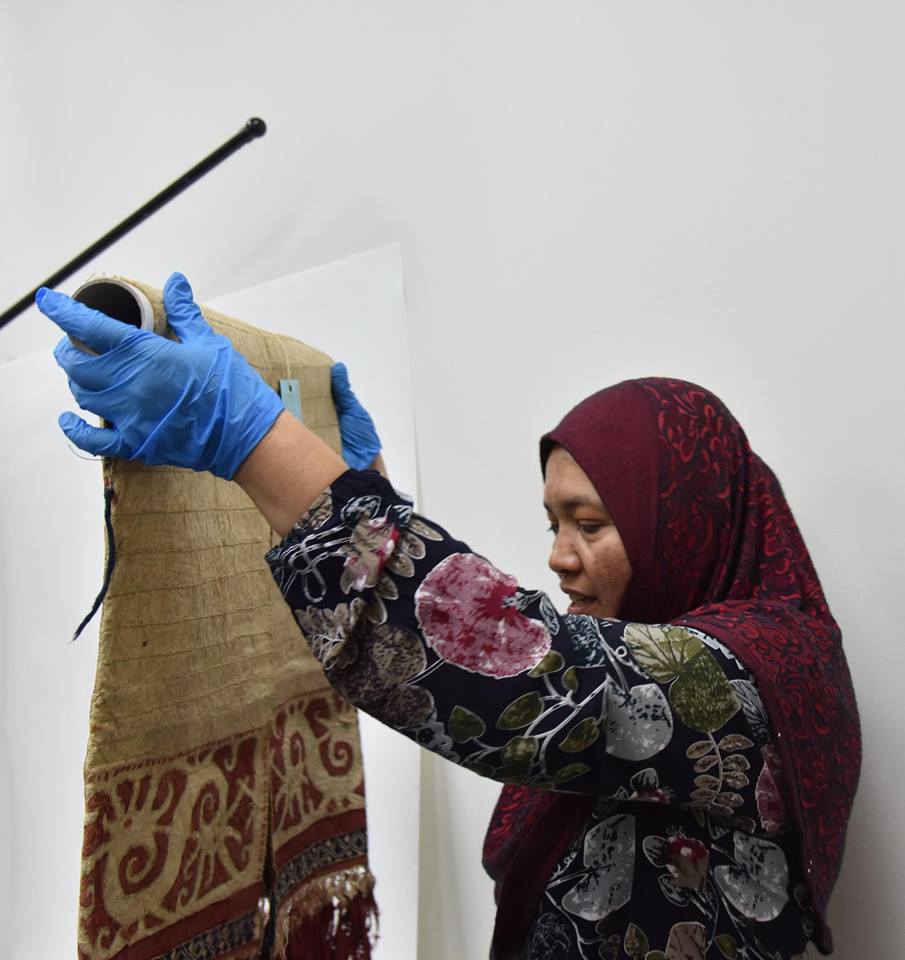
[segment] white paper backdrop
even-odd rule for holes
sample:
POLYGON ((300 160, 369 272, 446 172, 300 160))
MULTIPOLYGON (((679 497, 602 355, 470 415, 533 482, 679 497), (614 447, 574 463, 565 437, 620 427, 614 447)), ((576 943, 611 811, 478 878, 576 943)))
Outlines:
MULTIPOLYGON (((0 365, 0 451, 0 535, 4 547, 0 555, 0 960, 43 960, 74 955, 82 823, 82 766, 86 747, 88 708, 95 675, 97 618, 75 644, 67 641, 101 585, 103 559, 103 510, 100 463, 83 459, 65 440, 55 423, 59 411, 75 408, 64 377, 48 351, 0 365)), ((208 302, 210 306, 258 326, 305 340, 348 364, 352 385, 378 422, 392 479, 401 490, 416 490, 415 451, 401 261, 397 245, 391 245, 208 302)), ((419 783, 420 749, 368 717, 362 717, 372 864, 382 920, 376 960, 415 960, 417 935, 419 783)), ((165 278, 139 278, 162 286, 165 278)))

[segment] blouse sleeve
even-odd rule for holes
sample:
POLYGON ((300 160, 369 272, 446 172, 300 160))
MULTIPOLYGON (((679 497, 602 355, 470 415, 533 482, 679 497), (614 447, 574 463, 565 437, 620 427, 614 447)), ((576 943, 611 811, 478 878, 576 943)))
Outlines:
POLYGON ((744 666, 718 641, 694 629, 558 614, 545 593, 527 590, 431 522, 413 513, 412 503, 375 472, 348 471, 329 488, 268 557, 275 579, 315 654, 335 688, 359 708, 449 760, 501 782, 619 798, 681 803, 736 817, 756 818, 763 791, 771 733, 755 684, 744 666))

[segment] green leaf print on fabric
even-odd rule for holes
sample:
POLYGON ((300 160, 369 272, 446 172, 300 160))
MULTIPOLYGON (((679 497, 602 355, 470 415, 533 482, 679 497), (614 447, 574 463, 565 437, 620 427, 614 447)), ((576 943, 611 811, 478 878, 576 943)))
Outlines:
POLYGON ((451 712, 449 723, 449 733, 454 742, 463 743, 481 736, 485 733, 486 727, 483 720, 473 712, 462 706, 456 705, 451 712))
POLYGON ((540 715, 543 709, 543 701, 538 691, 532 691, 518 698, 507 706, 500 715, 496 723, 497 728, 503 730, 514 730, 527 726, 540 715))
POLYGON ((720 787, 721 783, 719 778, 705 774, 694 777, 695 786, 702 789, 716 790, 720 787))
POLYGON ((701 651, 684 666, 682 672, 669 688, 669 699, 675 713, 688 727, 703 732, 711 732, 720 728, 740 709, 740 705, 729 682, 712 653, 703 646, 701 651))
POLYGON ((659 683, 666 683, 676 678, 688 662, 706 648, 702 641, 684 628, 667 626, 665 627, 642 624, 628 624, 625 630, 624 637, 640 667, 649 674, 651 678, 659 683))
POLYGON ((727 772, 724 777, 724 784, 734 790, 742 789, 750 783, 750 779, 744 773, 732 772, 727 772))
POLYGON ((640 667, 659 683, 669 683, 669 701, 675 713, 684 724, 698 731, 709 733, 720 728, 740 709, 741 705, 730 683, 713 654, 700 639, 684 628, 631 624, 625 628, 624 638, 640 667))
POLYGON ((695 759, 703 757, 713 750, 713 742, 710 740, 702 740, 691 744, 686 750, 686 756, 691 759, 695 759))
POLYGON ((537 666, 531 668, 528 672, 528 677, 541 677, 546 673, 555 673, 563 668, 567 664, 560 652, 556 650, 551 650, 537 666))
MULTIPOLYGON (((737 791, 750 785, 750 780, 746 772, 751 768, 750 762, 741 752, 724 755, 724 751, 748 749, 754 745, 749 738, 738 734, 728 734, 718 742, 713 738, 693 743, 686 749, 686 756, 695 760, 694 767, 694 788, 688 796, 695 805, 722 816, 731 816, 735 810, 744 805, 744 799, 737 791)), ((735 826, 743 829, 740 819, 736 819, 735 826)))
POLYGON ((635 859, 635 817, 627 813, 608 818, 594 827, 585 835, 583 861, 587 871, 562 899, 562 908, 585 920, 597 922, 628 903, 631 896, 635 859))
POLYGON ((569 753, 578 753, 591 745, 599 738, 599 728, 596 720, 591 716, 576 724, 558 746, 561 751, 569 753))
POLYGON ((466 759, 462 764, 463 768, 467 769, 480 775, 486 777, 493 777, 496 771, 494 767, 487 763, 470 759, 466 759))
POLYGON ((715 942, 722 955, 729 960, 737 960, 738 954, 738 946, 734 938, 731 934, 725 933, 715 937, 715 942))
POLYGON ((569 667, 564 673, 562 677, 562 681, 564 688, 573 693, 578 690, 578 677, 576 667, 569 667))
POLYGON ((746 771, 750 769, 750 762, 741 754, 733 754, 726 758, 723 765, 723 769, 727 771, 746 771))
POLYGON ((618 960, 619 954, 620 941, 618 935, 613 934, 601 942, 598 948, 598 956, 599 960, 618 960))
POLYGON ((630 923, 627 928, 623 943, 624 950, 631 960, 642 960, 648 952, 650 947, 648 938, 642 929, 634 923, 630 923))
POLYGON ((514 737, 508 741, 501 751, 501 755, 505 768, 515 771, 526 771, 536 755, 538 750, 538 740, 533 737, 514 737))
POLYGON ((788 901, 789 877, 787 859, 782 849, 774 843, 736 831, 733 836, 735 864, 716 867, 713 872, 716 883, 728 902, 746 918, 762 922, 776 919, 788 901))
POLYGON ((543 675, 561 670, 565 663, 564 659, 560 653, 555 650, 550 650, 538 664, 529 671, 529 676, 533 678, 537 678, 543 675))
POLYGON ((718 755, 714 753, 703 757, 696 761, 694 765, 694 771, 697 773, 701 773, 705 772, 715 765, 719 763, 720 759, 718 755))
POLYGON ((590 771, 590 765, 577 762, 566 765, 555 772, 552 779, 557 786, 586 773, 590 771))
POLYGON ((747 749, 753 746, 753 742, 748 738, 742 735, 736 734, 728 734, 719 741, 718 748, 722 751, 747 749))

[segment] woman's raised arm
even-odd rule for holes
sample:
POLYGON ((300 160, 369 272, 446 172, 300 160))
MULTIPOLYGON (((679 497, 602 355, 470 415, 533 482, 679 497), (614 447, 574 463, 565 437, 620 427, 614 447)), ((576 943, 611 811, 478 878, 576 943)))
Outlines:
POLYGON ((766 818, 774 828, 782 818, 770 726, 751 675, 721 644, 696 630, 558 614, 544 593, 527 590, 430 521, 413 513, 411 504, 375 473, 348 472, 331 485, 268 558, 279 586, 334 687, 364 711, 453 762, 500 782, 625 799, 689 804, 753 829, 766 818))

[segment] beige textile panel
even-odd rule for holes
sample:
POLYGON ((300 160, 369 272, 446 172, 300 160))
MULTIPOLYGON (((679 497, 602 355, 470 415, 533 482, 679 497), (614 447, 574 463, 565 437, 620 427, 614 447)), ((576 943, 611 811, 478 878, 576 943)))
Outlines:
MULTIPOLYGON (((264 556, 275 540, 270 527, 237 484, 189 470, 108 459, 104 467, 116 559, 104 601, 85 775, 86 804, 79 928, 79 960, 142 960, 173 955, 242 958, 259 957, 269 915, 275 917, 274 937, 282 956, 296 960, 285 944, 321 941, 335 911, 345 908, 357 897, 369 903, 372 880, 367 870, 363 775, 356 711, 333 692, 273 581, 264 556), (344 901, 336 900, 336 888, 349 891, 344 901)), ((283 378, 297 380, 304 423, 338 452, 340 437, 331 391, 331 358, 309 346, 204 309, 210 326, 229 338, 274 389, 283 378)), ((139 326, 169 336, 160 290, 120 278, 102 278, 80 288, 76 299, 139 326)))
MULTIPOLYGON (((300 674, 312 685, 324 685, 324 678, 273 582, 263 556, 274 542, 271 528, 238 485, 206 473, 110 459, 105 470, 117 493, 113 508, 117 557, 101 621, 98 674, 105 679, 92 700, 88 769, 154 754, 172 754, 232 731, 257 727, 268 718, 274 705, 299 690, 300 674), (273 687, 284 676, 285 690, 273 687)), ((340 435, 331 392, 331 358, 314 348, 285 336, 268 333, 206 308, 203 314, 214 330, 225 335, 274 389, 291 374, 298 380, 304 424, 339 453, 340 435)), ((103 278, 138 288, 151 303, 155 332, 169 333, 160 290, 125 278, 103 278)))

